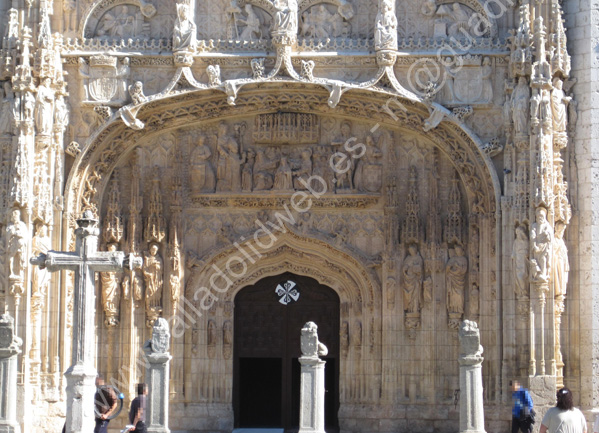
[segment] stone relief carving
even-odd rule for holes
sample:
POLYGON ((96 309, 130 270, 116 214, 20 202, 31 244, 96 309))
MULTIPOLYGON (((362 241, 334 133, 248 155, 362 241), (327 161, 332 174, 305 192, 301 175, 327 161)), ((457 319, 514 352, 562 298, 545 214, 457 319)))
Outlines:
POLYGON ((198 138, 198 142, 191 155, 190 163, 191 165, 190 170, 191 174, 190 183, 193 194, 211 193, 215 191, 216 181, 214 170, 211 161, 212 153, 209 146, 205 143, 207 138, 203 133, 198 138))
POLYGON ((55 93, 51 86, 51 79, 47 77, 42 79, 42 82, 37 90, 37 94, 34 113, 36 130, 39 135, 44 136, 49 136, 52 132, 54 116, 54 109, 55 93))
POLYGON ((197 44, 196 40, 197 28, 191 16, 190 18, 190 6, 186 3, 176 3, 177 13, 177 20, 175 24, 173 35, 173 51, 189 51, 194 52, 197 44))
POLYGON ((439 92, 439 97, 447 104, 488 104, 492 102, 494 94, 493 89, 493 81, 494 73, 490 58, 473 55, 468 55, 455 59, 446 59, 445 64, 446 81, 443 92, 439 92))
POLYGON ((297 37, 298 29, 298 5, 297 0, 276 0, 275 3, 276 13, 274 17, 272 32, 273 37, 280 36, 293 39, 297 37))
POLYGON ((251 41, 263 38, 262 29, 262 23, 260 17, 256 14, 252 5, 248 3, 245 7, 245 17, 236 18, 236 31, 239 39, 245 41, 251 41), (238 27, 241 24, 245 28, 240 32, 238 27))
POLYGON ((418 250, 417 245, 412 244, 408 246, 408 254, 404 260, 402 266, 404 297, 403 295, 404 309, 406 313, 405 324, 407 329, 414 329, 420 327, 420 313, 422 302, 422 290, 424 266, 424 261, 418 250))
POLYGON ((525 226, 518 226, 516 229, 516 237, 514 241, 512 252, 513 273, 514 277, 516 298, 519 300, 523 300, 528 298, 529 267, 529 258, 530 244, 525 226))
POLYGON ((163 262, 161 257, 158 253, 159 247, 157 243, 152 243, 149 248, 149 253, 144 256, 144 263, 142 271, 145 283, 146 293, 145 299, 146 301, 146 312, 147 318, 146 323, 148 327, 152 327, 162 312, 163 267, 163 262))
POLYGON ((116 57, 106 54, 99 54, 101 55, 91 56, 88 64, 83 57, 79 59, 79 74, 82 79, 83 89, 85 97, 85 102, 100 104, 116 105, 120 105, 126 102, 128 98, 129 92, 130 60, 126 57, 119 61, 116 57))
POLYGON ((536 210, 536 220, 531 227, 531 234, 530 238, 532 245, 532 257, 530 261, 532 281, 536 283, 546 283, 549 281, 551 266, 550 262, 553 251, 553 240, 554 236, 553 229, 547 220, 547 210, 541 207, 536 210))
POLYGON ((391 0, 381 0, 381 8, 376 18, 375 39, 375 48, 378 50, 392 50, 397 49, 397 43, 398 31, 397 33, 398 23, 395 11, 394 2, 391 0))
POLYGON ((355 189, 359 192, 380 192, 382 185, 382 179, 383 167, 380 161, 383 155, 380 149, 380 144, 384 137, 380 137, 377 144, 372 134, 366 137, 366 150, 364 156, 358 160, 353 181, 355 189))
MULTIPOLYGON (((436 17, 434 27, 434 38, 442 37, 469 38, 484 35, 488 36, 490 32, 489 26, 484 26, 480 19, 470 19, 475 11, 457 2, 450 4, 444 4, 438 7, 434 15, 436 17)), ((423 10, 425 14, 431 16, 430 12, 434 7, 434 2, 429 2, 423 5, 423 10)))
MULTIPOLYGON (((41 269, 37 268, 32 270, 32 295, 32 309, 38 312, 42 310, 45 298, 50 282, 50 275, 47 269, 41 269)), ((48 226, 42 223, 38 223, 36 229, 36 233, 33 238, 31 246, 32 250, 32 255, 36 256, 47 253, 51 248, 51 241, 48 232, 48 226)))
POLYGON ((450 257, 446 266, 446 272, 447 308, 449 316, 448 326, 452 329, 458 329, 464 310, 464 304, 466 284, 468 268, 468 260, 465 256, 465 251, 461 245, 455 245, 452 252, 450 249, 450 257))
POLYGON ((16 294, 23 289, 23 285, 28 241, 28 231, 27 226, 21 219, 21 211, 18 209, 13 209, 10 222, 6 227, 7 241, 7 247, 10 289, 13 294, 16 294))
POLYGON ((149 37, 149 24, 145 22, 145 18, 148 14, 144 14, 143 10, 137 6, 127 4, 118 6, 108 10, 99 20, 97 25, 90 37, 101 38, 119 39, 136 38, 145 38, 149 37))
MULTIPOLYGON (((102 272, 100 275, 102 295, 101 297, 105 315, 105 325, 108 327, 116 327, 119 323, 119 310, 121 295, 121 280, 116 272, 102 272)), ((108 251, 111 252, 117 251, 118 247, 117 243, 108 244, 108 251)))
POLYGON ((239 142, 229 133, 229 126, 223 122, 218 126, 217 152, 218 154, 216 176, 216 191, 221 192, 225 191, 236 192, 240 191, 241 187, 241 166, 243 162, 240 153, 240 149, 239 142))
POLYGON ((314 322, 307 322, 301 330, 300 346, 301 346, 302 357, 307 357, 314 358, 323 357, 328 354, 328 349, 323 343, 319 341, 317 330, 318 328, 314 322))
POLYGON ((555 264, 555 296, 565 298, 567 292, 567 288, 569 277, 570 267, 567 247, 563 238, 566 225, 562 222, 557 222, 555 230, 554 250, 555 264))
POLYGON ((307 38, 325 39, 330 38, 350 37, 353 30, 349 21, 354 15, 354 10, 352 4, 346 3, 346 5, 337 6, 335 11, 331 12, 332 6, 322 4, 313 6, 308 10, 302 13, 300 24, 300 35, 307 38))

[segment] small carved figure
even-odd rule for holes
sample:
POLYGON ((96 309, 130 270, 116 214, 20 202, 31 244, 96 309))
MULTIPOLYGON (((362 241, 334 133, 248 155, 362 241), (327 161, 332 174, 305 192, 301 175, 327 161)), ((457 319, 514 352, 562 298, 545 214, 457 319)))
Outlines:
POLYGON ((391 49, 392 50, 397 48, 398 27, 398 23, 391 0, 383 0, 381 7, 376 19, 375 40, 375 46, 377 50, 391 49))
POLYGON ((252 41, 256 39, 260 39, 262 36, 261 27, 261 23, 260 19, 254 11, 253 6, 248 3, 245 7, 245 11, 247 15, 244 20, 241 18, 237 19, 237 23, 240 23, 245 26, 245 27, 239 36, 239 39, 243 41, 252 41))
POLYGON ((492 80, 493 74, 493 70, 490 57, 484 57, 482 65, 482 89, 480 102, 485 103, 489 103, 493 101, 493 84, 492 80))
POLYGON ((196 47, 196 38, 197 28, 193 20, 189 15, 189 5, 185 3, 179 3, 176 5, 177 9, 177 20, 175 24, 173 35, 173 51, 195 51, 196 47))
POLYGON ((69 109, 67 104, 62 94, 58 94, 55 104, 54 115, 54 126, 60 129, 60 131, 64 131, 68 125, 69 121, 69 109))
POLYGON ((235 138, 229 134, 229 127, 225 122, 220 122, 218 129, 219 134, 217 142, 218 161, 217 172, 217 180, 216 191, 239 191, 241 188, 241 166, 242 162, 240 154, 239 144, 235 138))
POLYGON ((464 293, 466 286, 466 279, 468 267, 468 261, 461 245, 456 245, 454 248, 454 254, 447 263, 446 269, 447 308, 449 313, 460 314, 464 314, 464 293))
POLYGON ((563 238, 566 225, 562 222, 556 223, 554 251, 555 263, 555 297, 560 296, 565 297, 567 293, 567 288, 569 277, 570 266, 569 265, 568 250, 565 242, 563 238))
POLYGON ((129 13, 129 6, 121 6, 120 9, 115 8, 113 13, 108 13, 103 16, 102 21, 98 27, 97 36, 101 37, 108 36, 112 38, 136 37, 135 15, 129 13))
POLYGON ((328 349, 323 343, 319 342, 317 331, 318 327, 314 322, 307 322, 301 330, 301 345, 302 357, 307 357, 314 358, 326 356, 328 353, 328 349))
POLYGON ((151 348, 154 353, 164 353, 168 352, 170 345, 170 332, 168 322, 165 318, 158 318, 154 323, 151 341, 150 344, 151 348))
POLYGON ((532 224, 530 237, 532 244, 532 259, 530 260, 531 268, 531 273, 534 282, 548 282, 550 273, 550 262, 553 246, 553 230, 547 220, 547 210, 540 206, 536 211, 536 221, 532 224))
POLYGON ((64 30, 67 32, 75 30, 76 22, 76 13, 77 7, 76 0, 63 0, 63 8, 64 26, 64 30))
POLYGON ((512 111, 512 115, 514 126, 514 132, 518 135, 524 135, 528 134, 528 129, 530 97, 530 90, 525 77, 519 77, 517 86, 514 90, 511 103, 512 111))
POLYGON ((277 166, 275 148, 269 148, 266 152, 262 149, 258 149, 257 152, 254 168, 254 191, 263 191, 272 189, 274 184, 274 179, 273 172, 277 166))
POLYGON ((253 172, 256 154, 255 154, 254 150, 250 149, 246 152, 245 161, 243 165, 242 172, 242 180, 241 180, 243 192, 251 192, 253 187, 253 172))
POLYGON ((42 78, 42 83, 37 90, 37 96, 35 106, 35 124, 37 132, 40 135, 48 136, 52 133, 52 129, 54 116, 53 112, 54 110, 54 92, 51 88, 51 81, 49 77, 42 78))
POLYGON ((551 93, 552 110, 553 118, 553 130, 557 133, 565 133, 567 129, 567 109, 572 98, 565 96, 563 89, 563 83, 561 79, 557 78, 554 81, 554 88, 551 93))
POLYGON ((424 261, 418 250, 416 245, 413 244, 408 247, 409 254, 404 260, 402 268, 404 293, 403 299, 405 312, 416 313, 420 312, 421 307, 424 261))
POLYGON ((293 190, 293 175, 292 170, 289 164, 287 155, 282 155, 279 165, 275 174, 274 187, 275 190, 284 191, 293 190))
POLYGON ((516 238, 513 245, 512 254, 513 269, 515 282, 515 290, 517 299, 524 299, 528 297, 528 289, 529 273, 528 266, 530 245, 528 237, 524 226, 518 226, 516 229, 516 238))
POLYGON ((275 0, 275 6, 277 10, 274 19, 273 35, 280 35, 293 37, 297 35, 298 31, 298 5, 297 0, 275 0))
POLYGON ((143 87, 143 83, 140 81, 136 81, 134 84, 129 86, 128 90, 131 97, 131 99, 134 105, 138 105, 143 103, 144 102, 145 102, 146 97, 144 94, 143 87))
POLYGON ((366 138, 366 151, 363 157, 358 160, 354 176, 354 185, 357 191, 362 192, 379 192, 382 186, 382 165, 379 159, 383 156, 372 135, 368 135, 366 138))
POLYGON ((311 149, 304 149, 301 153, 301 159, 299 168, 293 172, 294 178, 294 186, 296 190, 305 190, 307 183, 309 179, 312 174, 313 167, 312 162, 312 153, 311 149))
POLYGON ((9 81, 5 81, 3 88, 3 97, 2 106, 0 109, 0 133, 3 134, 12 135, 14 130, 15 122, 17 114, 15 108, 15 99, 14 94, 11 83, 9 81))
POLYGON ((152 324, 162 310, 161 299, 162 301, 163 275, 163 263, 162 259, 158 253, 159 246, 155 243, 151 243, 149 250, 149 254, 146 254, 144 260, 142 273, 145 281, 146 293, 146 309, 148 316, 148 324, 152 324))
POLYGON ((6 229, 7 234, 9 267, 10 277, 15 278, 24 278, 24 269, 26 261, 27 241, 29 235, 27 226, 21 219, 21 211, 18 209, 13 209, 11 216, 11 220, 6 229))
POLYGON ((198 143, 191 155, 191 188, 193 193, 213 193, 215 190, 215 176, 211 161, 212 153, 208 145, 205 144, 206 138, 202 133, 198 138, 198 143))
MULTIPOLYGON (((107 327, 117 326, 119 322, 118 318, 119 314, 119 307, 121 294, 120 291, 121 287, 120 280, 116 272, 101 272, 100 277, 102 285, 102 302, 106 318, 105 319, 105 323, 107 327)), ((108 251, 111 252, 117 251, 118 244, 114 243, 108 244, 108 251)))
POLYGON ((219 86, 222 84, 221 77, 221 73, 220 66, 218 65, 209 65, 206 70, 208 75, 209 81, 209 85, 212 86, 219 86))

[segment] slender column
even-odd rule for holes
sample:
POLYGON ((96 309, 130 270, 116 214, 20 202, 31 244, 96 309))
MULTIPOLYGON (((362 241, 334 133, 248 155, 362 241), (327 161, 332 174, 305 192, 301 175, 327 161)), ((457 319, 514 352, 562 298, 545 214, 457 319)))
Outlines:
POLYGON ((480 343, 480 334, 477 323, 467 320, 461 323, 459 332, 460 350, 459 362, 460 368, 460 393, 462 397, 460 400, 460 433, 485 433, 484 424, 483 389, 482 375, 483 349, 480 343))
POLYGON ((0 433, 21 433, 20 424, 17 421, 16 407, 17 383, 17 357, 21 352, 20 348, 22 344, 21 339, 14 334, 14 321, 12 317, 7 314, 0 316, 0 433))
POLYGON ((159 317, 154 324, 152 338, 146 342, 143 348, 147 359, 146 368, 146 382, 148 386, 147 415, 146 420, 148 433, 169 433, 168 423, 169 401, 169 365, 172 358, 168 352, 170 341, 170 334, 167 320, 159 317))
POLYGON ((301 345, 302 355, 299 359, 301 366, 300 407, 300 426, 299 433, 325 433, 324 405, 325 391, 324 370, 325 362, 318 357, 325 356, 329 352, 325 345, 318 341, 317 328, 316 324, 312 322, 307 322, 301 330, 301 345))

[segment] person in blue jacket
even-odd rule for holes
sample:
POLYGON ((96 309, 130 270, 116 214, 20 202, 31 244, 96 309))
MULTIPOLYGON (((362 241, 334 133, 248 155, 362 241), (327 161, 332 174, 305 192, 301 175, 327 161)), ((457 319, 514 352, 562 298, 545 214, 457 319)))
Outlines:
POLYGON ((512 433, 518 433, 520 430, 523 433, 530 433, 532 430, 532 425, 534 421, 533 401, 527 389, 521 387, 518 381, 515 380, 510 382, 512 393, 513 406, 512 411, 512 433))

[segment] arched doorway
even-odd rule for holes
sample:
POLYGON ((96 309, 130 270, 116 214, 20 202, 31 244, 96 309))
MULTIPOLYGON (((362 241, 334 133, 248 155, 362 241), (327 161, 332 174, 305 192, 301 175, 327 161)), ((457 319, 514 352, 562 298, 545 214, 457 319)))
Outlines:
POLYGON ((298 429, 299 420, 300 365, 297 359, 301 356, 300 345, 300 330, 306 322, 312 321, 318 324, 319 338, 327 345, 329 352, 325 369, 325 422, 327 429, 336 429, 338 425, 337 414, 339 406, 339 296, 330 288, 320 284, 314 279, 289 273, 266 278, 241 290, 235 298, 234 381, 233 389, 234 399, 235 426, 248 428, 269 427, 281 427, 291 431, 298 429))

